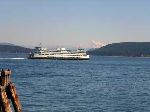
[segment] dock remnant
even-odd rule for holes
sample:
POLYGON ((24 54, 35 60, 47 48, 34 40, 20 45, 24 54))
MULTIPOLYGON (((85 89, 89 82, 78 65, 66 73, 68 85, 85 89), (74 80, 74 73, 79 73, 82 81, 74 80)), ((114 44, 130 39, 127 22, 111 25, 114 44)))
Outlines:
POLYGON ((22 109, 21 104, 18 97, 15 86, 11 81, 10 74, 11 76, 11 72, 8 68, 8 70, 3 70, 3 68, 1 72, 0 70, 0 75, 1 73, 0 78, 0 112, 12 112, 11 103, 11 101, 15 112, 22 112, 22 109))

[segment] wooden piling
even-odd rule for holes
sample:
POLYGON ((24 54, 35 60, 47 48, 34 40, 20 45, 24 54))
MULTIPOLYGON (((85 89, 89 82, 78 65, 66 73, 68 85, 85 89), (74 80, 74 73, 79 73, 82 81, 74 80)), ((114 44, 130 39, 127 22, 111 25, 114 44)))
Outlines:
POLYGON ((10 78, 11 72, 8 68, 8 70, 3 70, 2 68, 2 71, 0 73, 1 74, 0 79, 0 112, 12 112, 11 106, 10 105, 10 101, 12 102, 15 112, 22 112, 22 109, 21 104, 18 97, 15 86, 11 81, 10 78))
POLYGON ((10 77, 11 71, 9 69, 5 71, 2 69, 1 73, 0 82, 1 87, 2 86, 6 86, 10 81, 10 77))
POLYGON ((22 112, 21 104, 18 97, 15 86, 13 83, 9 83, 8 88, 8 93, 11 95, 9 96, 12 102, 15 112, 22 112))
POLYGON ((0 86, 0 102, 1 106, 0 104, 2 112, 12 112, 9 99, 8 100, 6 92, 2 86, 0 86))

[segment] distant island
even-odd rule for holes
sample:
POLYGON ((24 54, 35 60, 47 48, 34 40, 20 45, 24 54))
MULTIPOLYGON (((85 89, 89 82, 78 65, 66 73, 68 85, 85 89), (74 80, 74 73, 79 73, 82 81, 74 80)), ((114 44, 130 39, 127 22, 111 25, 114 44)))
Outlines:
POLYGON ((88 54, 92 55, 107 56, 125 56, 140 57, 150 57, 150 42, 122 42, 120 43, 115 43, 109 44, 100 48, 99 48, 92 49, 88 51, 87 50, 88 54))
POLYGON ((7 43, 0 43, 0 52, 3 53, 3 52, 8 53, 28 53, 32 51, 32 49, 19 46, 13 44, 7 43))

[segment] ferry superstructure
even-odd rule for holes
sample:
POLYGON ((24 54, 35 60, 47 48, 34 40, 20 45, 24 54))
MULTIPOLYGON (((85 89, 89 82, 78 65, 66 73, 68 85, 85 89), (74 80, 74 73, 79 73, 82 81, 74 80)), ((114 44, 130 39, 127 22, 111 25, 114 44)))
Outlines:
POLYGON ((75 51, 66 50, 65 48, 57 48, 57 50, 50 51, 46 48, 40 47, 35 47, 34 52, 30 53, 28 59, 51 59, 66 60, 89 60, 90 58, 90 56, 86 54, 87 53, 83 50, 85 49, 79 49, 75 51))

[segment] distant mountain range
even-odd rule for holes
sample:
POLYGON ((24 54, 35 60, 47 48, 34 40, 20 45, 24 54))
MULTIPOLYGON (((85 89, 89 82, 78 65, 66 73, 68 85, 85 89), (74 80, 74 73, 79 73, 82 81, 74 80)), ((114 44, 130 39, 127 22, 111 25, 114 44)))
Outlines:
POLYGON ((109 44, 100 48, 92 49, 88 51, 88 54, 93 55, 108 56, 134 56, 132 57, 136 56, 134 57, 138 56, 136 57, 145 56, 150 56, 150 42, 124 42, 120 43, 115 43, 109 44))
POLYGON ((28 53, 32 51, 32 49, 19 46, 9 43, 0 43, 0 52, 14 53, 28 53))
MULTIPOLYGON (((146 56, 150 57, 150 42, 123 42, 121 43, 115 43, 109 44, 100 48, 90 49, 92 50, 87 51, 87 53, 91 55, 108 56, 130 56, 137 57, 146 56)), ((32 51, 34 49, 27 48, 20 46, 15 45, 10 43, 0 43, 0 52, 15 53, 28 53, 32 51)))

